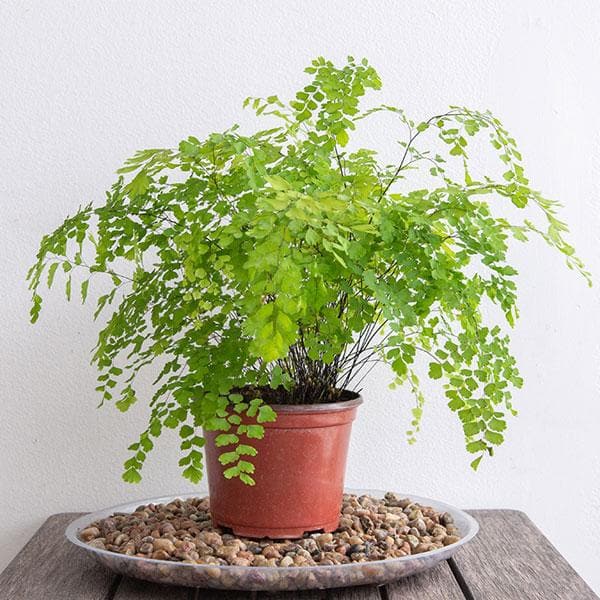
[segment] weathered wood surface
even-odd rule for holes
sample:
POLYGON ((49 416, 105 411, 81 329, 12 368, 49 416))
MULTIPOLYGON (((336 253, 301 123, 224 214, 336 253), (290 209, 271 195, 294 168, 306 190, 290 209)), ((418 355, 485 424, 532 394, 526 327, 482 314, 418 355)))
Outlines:
POLYGON ((66 598, 70 600, 105 600, 115 581, 115 576, 66 540, 64 533, 67 525, 81 514, 78 513, 65 513, 51 516, 38 531, 0 576, 0 599, 5 600, 50 600, 66 598))
POLYGON ((397 582, 386 586, 387 596, 388 600, 464 600, 464 596, 461 589, 453 575, 447 562, 443 562, 427 572, 426 578, 421 575, 408 577, 397 582))
POLYGON ((79 513, 67 513, 51 516, 0 576, 0 600, 291 600, 537 600, 593 600, 598 598, 524 514, 516 511, 482 510, 470 512, 480 521, 481 530, 478 536, 450 560, 423 574, 407 578, 380 588, 370 586, 340 589, 282 593, 230 592, 162 586, 115 575, 99 565, 66 540, 64 533, 67 524, 77 517, 79 513))
POLYGON ((111 600, 195 600, 196 596, 196 590, 189 588, 161 585, 149 582, 123 577, 116 589, 114 596, 111 600))
POLYGON ((455 555, 454 562, 474 600, 503 600, 507 599, 548 600, 598 600, 594 593, 523 512, 511 510, 473 510, 469 511, 481 525, 477 537, 455 555))

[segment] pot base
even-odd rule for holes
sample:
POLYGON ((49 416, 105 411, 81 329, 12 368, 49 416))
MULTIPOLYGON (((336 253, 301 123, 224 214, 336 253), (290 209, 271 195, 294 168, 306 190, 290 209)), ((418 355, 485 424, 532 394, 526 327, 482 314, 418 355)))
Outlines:
POLYGON ((228 523, 226 519, 222 519, 213 514, 212 521, 215 527, 221 526, 232 530, 233 533, 238 536, 251 538, 292 539, 298 539, 303 537, 305 533, 322 532, 329 533, 335 531, 339 524, 339 517, 322 525, 312 526, 305 528, 262 528, 228 523))

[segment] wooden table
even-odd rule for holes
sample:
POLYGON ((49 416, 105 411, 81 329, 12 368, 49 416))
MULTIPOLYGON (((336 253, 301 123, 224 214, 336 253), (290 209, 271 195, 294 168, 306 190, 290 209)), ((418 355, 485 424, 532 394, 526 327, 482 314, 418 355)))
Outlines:
POLYGON ((457 553, 454 558, 421 575, 410 577, 382 587, 358 587, 332 590, 278 593, 250 592, 227 592, 163 586, 117 576, 97 564, 83 552, 69 543, 64 536, 64 528, 81 513, 64 513, 51 516, 0 576, 0 600, 244 600, 322 600, 483 600, 589 600, 598 598, 534 525, 524 513, 510 510, 474 510, 469 512, 479 521, 481 529, 477 537, 457 553))

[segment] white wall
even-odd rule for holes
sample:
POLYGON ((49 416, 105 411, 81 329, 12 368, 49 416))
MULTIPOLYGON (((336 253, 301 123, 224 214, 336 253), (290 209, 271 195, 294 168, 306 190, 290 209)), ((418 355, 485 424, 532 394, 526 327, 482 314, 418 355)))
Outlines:
MULTIPOLYGON (((164 439, 161 451, 149 461, 142 484, 133 488, 119 479, 126 447, 146 421, 143 405, 123 416, 111 407, 96 411, 95 375, 87 360, 96 335, 88 307, 67 306, 58 292, 51 295, 37 327, 28 325, 28 294, 23 277, 33 258, 39 238, 84 202, 101 199, 121 161, 138 148, 174 145, 188 133, 201 136, 235 122, 251 123, 250 114, 241 114, 241 100, 248 95, 287 94, 304 83, 302 68, 317 54, 341 60, 349 53, 368 57, 379 70, 385 85, 377 100, 401 105, 418 118, 455 103, 495 110, 519 141, 534 184, 564 203, 574 242, 598 281, 600 121, 600 6, 596 1, 562 2, 488 0, 476 2, 360 1, 294 2, 85 2, 4 0, 0 6, 0 505, 0 568, 4 566, 50 513, 97 508, 136 498, 184 491, 191 488, 178 474, 175 439, 164 439)), ((356 423, 348 473, 349 485, 410 491, 469 507, 510 507, 524 510, 592 586, 600 593, 600 519, 599 286, 591 290, 539 243, 513 253, 520 270, 522 318, 514 332, 514 346, 527 382, 516 400, 521 415, 511 423, 507 444, 475 474, 470 471, 457 424, 446 408, 438 388, 431 387, 420 443, 410 448, 403 440, 410 395, 387 390, 385 370, 373 374, 366 385, 366 402, 356 423)))

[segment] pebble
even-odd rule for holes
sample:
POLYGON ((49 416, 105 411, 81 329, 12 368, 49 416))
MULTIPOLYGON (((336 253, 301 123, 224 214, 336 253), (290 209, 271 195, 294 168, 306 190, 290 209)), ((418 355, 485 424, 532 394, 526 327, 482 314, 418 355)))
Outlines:
POLYGON ((149 554, 153 552, 153 544, 150 542, 144 542, 139 548, 139 552, 143 554, 149 554))
POLYGON ((350 547, 348 544, 343 544, 341 545, 336 547, 335 550, 338 553, 342 555, 343 555, 347 554, 350 547))
MULTIPOLYGON (((204 554, 213 554, 214 550, 209 546, 200 541, 197 544, 191 541, 182 541, 177 547, 180 552, 190 553, 196 550, 204 554)), ((168 547, 163 549, 169 551, 168 547)), ((161 540, 157 540, 158 543, 161 540)), ((155 549, 156 547, 156 541, 155 543, 155 549)))
POLYGON ((303 538, 299 543, 303 549, 310 553, 311 555, 319 552, 319 548, 316 541, 312 538, 303 538))
POLYGON ((452 515, 449 513, 443 513, 440 517, 440 522, 444 525, 448 525, 453 524, 454 521, 452 515))
POLYGON ((100 530, 96 527, 88 527, 80 532, 80 537, 83 541, 88 542, 100 536, 100 530))
POLYGON ((427 529, 428 529, 426 524, 422 517, 415 520, 410 522, 409 521, 409 526, 416 528, 421 534, 422 534, 426 533, 427 529))
POLYGON ((247 550, 251 552, 253 554, 262 554, 262 548, 260 545, 252 543, 248 543, 250 544, 247 544, 247 550))
POLYGON ((443 541, 443 545, 446 546, 450 545, 459 541, 459 537, 455 535, 451 535, 446 537, 445 537, 443 541))
POLYGON ((264 556, 269 559, 272 558, 281 558, 281 554, 273 545, 269 545, 264 548, 262 552, 263 556, 264 556))
POLYGON ((384 522, 393 526, 398 523, 403 521, 402 517, 399 515, 392 513, 386 513, 384 517, 384 522))
POLYGON ((223 541, 219 533, 212 531, 208 531, 204 530, 196 537, 208 545, 213 547, 217 547, 223 545, 223 541))
POLYGON ((175 499, 167 504, 152 504, 138 507, 133 514, 117 513, 91 524, 79 532, 80 539, 95 548, 131 556, 137 556, 175 562, 210 565, 214 568, 224 565, 243 567, 296 567, 372 561, 423 553, 456 543, 460 538, 451 513, 438 513, 432 507, 423 506, 389 491, 382 499, 365 495, 357 496, 349 494, 343 496, 338 529, 333 532, 306 534, 298 540, 255 540, 236 536, 222 528, 212 526, 208 498, 175 499))
POLYGON ((237 557, 238 553, 238 547, 231 545, 221 546, 216 548, 216 555, 221 558, 224 558, 228 562, 230 562, 237 557))
POLYGON ((268 565, 267 561, 269 560, 261 554, 256 554, 258 555, 254 555, 253 563, 253 566, 266 566, 268 565))
MULTIPOLYGON (((155 551, 164 551, 169 555, 175 552, 176 547, 172 541, 168 539, 161 538, 153 540, 153 547, 155 551)), ((183 542, 185 543, 179 548, 184 551, 190 551, 195 549, 195 544, 188 542, 183 542), (185 546, 185 549, 182 547, 185 546)))

